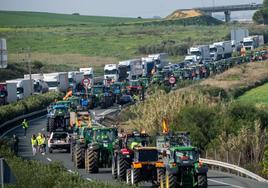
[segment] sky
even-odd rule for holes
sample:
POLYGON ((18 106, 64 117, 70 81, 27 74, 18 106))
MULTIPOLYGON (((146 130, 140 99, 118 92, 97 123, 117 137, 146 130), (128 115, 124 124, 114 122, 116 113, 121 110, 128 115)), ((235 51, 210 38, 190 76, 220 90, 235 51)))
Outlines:
POLYGON ((172 12, 177 9, 191 8, 198 7, 210 6, 239 4, 256 3, 260 3, 264 0, 0 0, 0 10, 27 11, 44 12, 63 13, 70 14, 76 12, 80 13, 82 15, 112 16, 123 17, 136 17, 140 16, 144 18, 150 18, 154 16, 159 16, 164 17, 168 15, 172 12))

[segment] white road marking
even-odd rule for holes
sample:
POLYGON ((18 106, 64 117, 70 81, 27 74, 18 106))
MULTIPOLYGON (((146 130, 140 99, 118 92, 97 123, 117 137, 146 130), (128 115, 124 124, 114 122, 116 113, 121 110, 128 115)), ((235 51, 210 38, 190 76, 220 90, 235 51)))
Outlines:
POLYGON ((47 160, 51 162, 52 160, 50 158, 46 158, 47 160))
POLYGON ((89 178, 85 178, 89 181, 91 181, 93 180, 89 178))
POLYGON ((239 186, 231 184, 230 184, 223 182, 211 179, 208 179, 208 181, 210 181, 224 185, 225 185, 237 188, 246 188, 244 187, 239 186))
MULTIPOLYGON (((10 129, 1 135, 0 138, 2 138, 10 132, 20 127, 21 127, 21 125, 17 125, 19 126, 16 126, 10 129)), ((48 115, 45 115, 31 120, 29 122, 35 121, 40 119, 48 115)))
POLYGON ((70 169, 69 168, 68 172, 73 173, 75 173, 70 169))

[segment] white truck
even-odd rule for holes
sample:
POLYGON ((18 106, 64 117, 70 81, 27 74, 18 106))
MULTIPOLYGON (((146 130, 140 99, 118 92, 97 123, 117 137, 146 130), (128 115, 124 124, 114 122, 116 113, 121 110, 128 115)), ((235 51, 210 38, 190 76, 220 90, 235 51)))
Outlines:
POLYGON ((202 63, 202 61, 206 60, 210 60, 211 58, 210 59, 210 54, 209 45, 197 45, 199 46, 195 46, 190 48, 188 53, 190 53, 188 54, 193 56, 194 54, 197 58, 198 63, 202 63))
MULTIPOLYGON (((31 74, 31 78, 33 81, 34 87, 33 85, 34 89, 34 93, 43 93, 48 92, 49 88, 48 89, 48 84, 44 81, 44 77, 43 74, 31 74)), ((30 75, 29 74, 25 74, 24 77, 24 79, 30 79, 30 75)))
POLYGON ((76 84, 81 84, 83 79, 84 79, 84 74, 83 72, 75 71, 71 71, 69 72, 68 73, 68 78, 69 84, 70 86, 74 86, 75 88, 76 84))
POLYGON ((90 85, 93 86, 94 84, 94 69, 91 67, 87 67, 89 68, 81 68, 80 67, 79 72, 83 72, 84 76, 84 78, 86 78, 90 80, 90 85))
POLYGON ((148 57, 153 59, 155 62, 155 67, 156 65, 157 70, 161 70, 165 67, 164 66, 168 65, 168 54, 166 53, 159 53, 157 54, 152 54, 148 55, 148 57))
POLYGON ((44 81, 48 84, 49 90, 50 91, 57 91, 66 92, 69 87, 68 74, 67 72, 55 72, 57 73, 52 73, 44 74, 44 81))
POLYGON ((28 79, 16 79, 14 80, 7 80, 6 83, 15 83, 16 85, 17 100, 21 100, 31 95, 34 91, 33 84, 33 79, 32 82, 28 79))
POLYGON ((244 38, 249 36, 249 32, 248 29, 244 28, 234 28, 236 29, 232 29, 231 32, 231 38, 233 51, 237 51, 240 47, 241 49, 241 43, 243 43, 243 40, 244 38))
POLYGON ((141 59, 130 59, 132 60, 127 60, 119 62, 118 67, 123 66, 125 66, 126 67, 127 77, 126 79, 129 80, 133 80, 137 79, 143 75, 143 70, 142 63, 141 59))
POLYGON ((104 83, 106 86, 108 80, 109 83, 110 82, 117 82, 119 78, 118 65, 116 64, 106 64, 104 67, 104 83))
POLYGON ((213 45, 209 45, 210 51, 210 56, 213 61, 221 60, 224 56, 224 52, 223 47, 218 45, 212 44, 213 45))
POLYGON ((218 42, 214 43, 214 45, 219 46, 223 48, 223 58, 228 58, 232 57, 233 50, 232 46, 232 42, 230 41, 220 41, 222 42, 218 42))
POLYGON ((17 100, 17 83, 13 82, 6 82, 7 94, 7 103, 9 103, 16 102, 17 100))
POLYGON ((263 45, 264 43, 264 36, 262 35, 257 35, 253 36, 245 37, 243 40, 243 47, 247 50, 254 50, 254 49, 259 47, 263 45))
POLYGON ((152 58, 148 57, 142 57, 143 74, 143 76, 148 77, 152 75, 153 71, 154 67, 155 69, 156 63, 155 65, 156 61, 152 58))
POLYGON ((198 59, 197 61, 197 56, 195 55, 188 55, 187 57, 186 55, 184 61, 191 62, 189 63, 193 64, 197 63, 198 59))

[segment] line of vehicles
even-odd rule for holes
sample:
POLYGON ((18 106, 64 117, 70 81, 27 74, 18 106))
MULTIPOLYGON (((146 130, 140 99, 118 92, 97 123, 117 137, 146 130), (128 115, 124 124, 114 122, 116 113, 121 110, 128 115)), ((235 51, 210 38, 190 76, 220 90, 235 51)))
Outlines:
POLYGON ((155 145, 150 142, 154 137, 150 137, 145 131, 138 131, 128 132, 118 131, 118 127, 106 127, 96 122, 94 115, 89 109, 79 109, 79 97, 73 96, 69 96, 62 101, 58 101, 52 104, 48 108, 48 118, 47 130, 50 134, 48 141, 49 152, 52 153, 58 150, 65 150, 71 153, 70 157, 75 167, 84 169, 88 173, 98 173, 100 168, 112 168, 111 173, 114 179, 124 181, 128 184, 137 185, 144 181, 151 182, 154 186, 161 187, 190 187, 207 188, 207 175, 208 167, 199 160, 200 151, 196 147, 192 146, 187 132, 170 132, 167 128, 167 123, 163 124, 163 132, 158 135, 155 139, 155 145))

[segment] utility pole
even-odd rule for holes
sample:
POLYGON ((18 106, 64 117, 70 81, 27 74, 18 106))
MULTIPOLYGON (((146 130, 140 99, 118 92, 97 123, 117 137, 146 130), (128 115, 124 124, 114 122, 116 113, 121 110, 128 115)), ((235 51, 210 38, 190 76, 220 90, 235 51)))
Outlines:
POLYGON ((32 91, 33 87, 32 79, 31 68, 32 68, 31 63, 31 52, 29 47, 28 50, 28 70, 30 78, 30 93, 32 96, 33 93, 33 89, 32 91))

